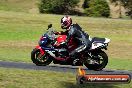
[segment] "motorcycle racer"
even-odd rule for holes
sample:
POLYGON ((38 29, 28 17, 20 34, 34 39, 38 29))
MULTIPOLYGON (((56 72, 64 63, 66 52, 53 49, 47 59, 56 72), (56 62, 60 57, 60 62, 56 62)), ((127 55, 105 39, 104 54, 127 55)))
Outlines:
POLYGON ((89 35, 83 31, 82 32, 82 28, 77 24, 72 24, 72 20, 71 17, 67 16, 65 16, 61 18, 61 28, 66 30, 65 33, 67 33, 67 43, 69 41, 71 37, 75 38, 77 40, 78 46, 77 48, 70 52, 70 56, 75 56, 75 53, 78 53, 84 50, 89 47, 90 47, 91 43, 91 41, 89 39, 89 35))
MULTIPOLYGON (((79 52, 81 52, 87 48, 89 49, 91 46, 91 42, 89 38, 89 35, 83 31, 81 27, 77 24, 72 24, 72 20, 71 17, 67 16, 65 16, 61 18, 61 28, 65 30, 63 33, 63 31, 59 32, 54 32, 56 31, 52 32, 57 35, 67 35, 66 41, 66 45, 67 47, 65 47, 69 53, 69 57, 72 58, 76 58, 73 62, 73 64, 76 64, 77 60, 79 60, 77 55, 78 55, 79 52), (72 37, 76 42, 77 46, 74 50, 70 51, 68 51, 68 43, 69 42, 72 37)), ((46 45, 52 42, 54 39, 49 39, 47 43, 47 41, 45 41, 45 37, 43 36, 45 36, 44 34, 41 38, 41 41, 39 43, 40 46, 46 45)), ((48 48, 56 51, 59 53, 60 53, 62 49, 60 49, 53 47, 46 47, 48 50, 48 48)), ((59 56, 58 58, 60 58, 59 56)))

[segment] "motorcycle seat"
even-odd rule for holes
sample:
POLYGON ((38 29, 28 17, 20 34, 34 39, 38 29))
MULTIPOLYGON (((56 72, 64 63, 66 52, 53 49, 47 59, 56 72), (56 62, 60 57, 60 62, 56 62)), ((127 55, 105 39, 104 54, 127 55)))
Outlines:
POLYGON ((104 43, 105 42, 105 38, 93 37, 91 42, 94 43, 92 42, 99 43, 104 43))

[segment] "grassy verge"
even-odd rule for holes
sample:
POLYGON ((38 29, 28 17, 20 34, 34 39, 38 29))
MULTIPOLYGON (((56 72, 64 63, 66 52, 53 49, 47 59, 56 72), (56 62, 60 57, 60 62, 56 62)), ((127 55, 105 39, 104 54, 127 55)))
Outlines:
POLYGON ((130 88, 132 87, 132 83, 128 84, 91 84, 77 85, 76 82, 76 74, 69 73, 65 73, 63 74, 59 72, 45 71, 29 70, 10 69, 0 68, 1 72, 0 70, 0 88, 37 88, 35 87, 40 88, 48 88, 46 87, 51 88, 107 88, 105 87, 110 88, 130 88))
MULTIPOLYGON (((60 27, 60 19, 62 16, 63 15, 59 15, 43 14, 44 15, 38 14, 30 14, 18 12, 14 12, 0 11, 0 60, 11 61, 16 61, 31 62, 30 57, 30 53, 31 51, 37 44, 39 38, 46 30, 48 24, 51 23, 52 23, 54 28, 58 31, 61 30, 60 27)), ((116 19, 93 18, 86 17, 72 16, 74 23, 77 23, 81 25, 81 26, 87 33, 93 37, 94 36, 103 37, 107 37, 111 39, 111 41, 107 51, 109 58, 109 62, 107 68, 114 69, 119 69, 132 70, 132 64, 131 66, 132 58, 131 60, 132 55, 131 50, 132 52, 132 34, 131 36, 132 32, 132 20, 116 19)))
POLYGON ((0 0, 0 10, 9 11, 20 12, 33 13, 37 13, 38 11, 37 4, 39 0, 0 0))

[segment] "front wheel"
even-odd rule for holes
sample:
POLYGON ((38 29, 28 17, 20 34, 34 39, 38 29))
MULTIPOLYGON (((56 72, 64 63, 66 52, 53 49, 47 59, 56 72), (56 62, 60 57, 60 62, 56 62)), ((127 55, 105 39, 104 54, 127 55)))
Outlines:
POLYGON ((103 68, 105 68, 106 65, 107 65, 108 62, 108 57, 107 54, 103 51, 97 52, 96 55, 94 56, 95 58, 93 58, 91 59, 91 58, 86 60, 86 62, 84 64, 89 70, 96 70, 96 71, 102 70, 103 68), (93 63, 90 63, 91 60, 93 61, 93 63), (95 61, 95 62, 94 62, 95 61))
POLYGON ((47 54, 46 53, 43 55, 41 55, 40 50, 35 48, 35 50, 34 48, 32 52, 31 53, 31 59, 33 62, 34 63, 38 66, 44 66, 49 65, 52 61, 51 57, 47 54))

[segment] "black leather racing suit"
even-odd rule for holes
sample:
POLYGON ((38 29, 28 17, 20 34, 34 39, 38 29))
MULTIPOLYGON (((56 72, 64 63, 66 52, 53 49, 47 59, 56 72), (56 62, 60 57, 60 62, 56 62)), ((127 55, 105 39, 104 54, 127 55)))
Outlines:
POLYGON ((79 45, 78 46, 75 50, 71 51, 70 55, 73 56, 74 56, 75 53, 78 53, 86 49, 87 47, 88 49, 91 45, 91 41, 89 39, 89 35, 83 31, 82 32, 82 28, 77 24, 72 24, 74 25, 71 25, 67 35, 67 41, 69 41, 71 37, 75 38, 79 41, 79 45))

